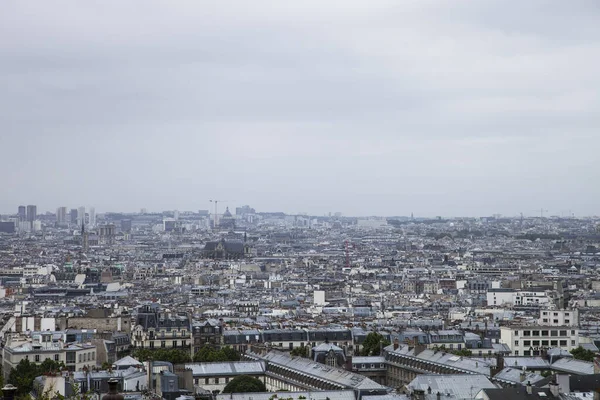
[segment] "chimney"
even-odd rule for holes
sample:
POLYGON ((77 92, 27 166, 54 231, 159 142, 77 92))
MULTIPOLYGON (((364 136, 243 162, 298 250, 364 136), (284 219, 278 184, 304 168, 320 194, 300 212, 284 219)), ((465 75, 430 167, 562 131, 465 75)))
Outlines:
POLYGON ((551 381, 549 385, 550 393, 551 391, 552 396, 557 397, 558 397, 560 392, 558 383, 555 382, 555 381, 551 381))
POLYGON ((108 380, 109 389, 108 393, 102 397, 102 400, 124 400, 124 396, 123 395, 118 393, 117 387, 118 387, 119 380, 113 378, 108 380))
POLYGON ((426 349, 426 345, 419 343, 418 342, 415 346, 414 351, 414 355, 416 356, 418 355, 426 349))
POLYGON ((531 395, 533 392, 532 386, 530 382, 531 381, 528 381, 526 387, 526 393, 529 395, 531 395))
POLYGON ((394 338, 393 349, 396 350, 399 348, 399 341, 397 337, 395 340, 394 338))
POLYGON ((414 400, 425 400, 425 391, 421 389, 414 389, 411 397, 414 400))
MULTIPOLYGON (((526 373, 524 371, 520 373, 520 381, 521 383, 525 381, 526 377, 526 373)), ((529 380, 528 383, 529 385, 529 380)))
POLYGON ((18 388, 10 384, 8 384, 2 388, 3 396, 4 396, 4 400, 14 400, 17 389, 18 388))

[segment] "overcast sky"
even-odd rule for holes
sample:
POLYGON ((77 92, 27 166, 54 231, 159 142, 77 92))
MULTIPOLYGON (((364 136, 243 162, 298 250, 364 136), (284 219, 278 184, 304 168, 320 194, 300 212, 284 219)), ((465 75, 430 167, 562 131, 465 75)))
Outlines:
POLYGON ((41 212, 59 207, 95 206, 97 211, 180 210, 209 209, 209 199, 228 200, 231 207, 248 203, 259 211, 307 212, 317 214, 339 211, 346 215, 483 216, 491 213, 537 215, 542 207, 552 214, 600 215, 600 3, 596 0, 478 0, 363 0, 181 1, 131 0, 39 1, 3 0, 0 11, 0 149, 2 155, 0 213, 16 213, 18 204, 36 204, 41 212))

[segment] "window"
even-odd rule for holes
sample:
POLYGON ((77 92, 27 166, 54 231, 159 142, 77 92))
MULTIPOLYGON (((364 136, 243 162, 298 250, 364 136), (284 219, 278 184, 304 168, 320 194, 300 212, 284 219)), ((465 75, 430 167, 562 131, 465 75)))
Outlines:
POLYGON ((541 332, 541 336, 548 336, 548 331, 546 330, 542 330, 541 332))
MULTIPOLYGON (((154 343, 152 340, 150 343, 150 348, 153 349, 154 349, 154 343)), ((143 348, 143 344, 142 342, 142 346, 143 348)))
POLYGON ((514 342, 515 346, 519 346, 519 341, 517 340, 515 340, 515 344, 514 342))
POLYGON ((563 336, 567 336, 567 331, 565 330, 561 330, 559 335, 562 337, 563 336))
POLYGON ((173 340, 172 345, 173 348, 176 348, 177 346, 177 340, 173 340))
POLYGON ((40 355, 35 355, 35 361, 38 362, 40 361, 40 355))
POLYGON ((54 355, 54 360, 57 361, 59 361, 59 355, 57 354, 54 355))
POLYGON ((523 336, 531 336, 531 331, 523 331, 523 336))
POLYGON ((543 315, 548 315, 548 313, 547 312, 543 312, 542 316, 543 315))
POLYGON ((542 340, 541 342, 542 346, 547 346, 549 345, 549 341, 547 340, 542 340))
POLYGON ((560 340, 560 346, 567 346, 567 340, 560 340))
POLYGON ((228 376, 227 378, 226 376, 225 381, 226 384, 229 383, 230 378, 228 376))
POLYGON ((575 340, 571 340, 571 346, 575 346, 576 344, 575 345, 575 340))
POLYGON ((530 356, 531 354, 532 353, 528 350, 525 350, 523 354, 525 356, 530 356))
POLYGON ((532 331, 532 336, 540 336, 540 331, 534 330, 536 331, 532 331))
POLYGON ((546 319, 545 317, 543 320, 544 323, 547 323, 548 321, 547 317, 546 319))
POLYGON ((205 385, 208 385, 209 383, 209 378, 205 378, 205 385))
POLYGON ((550 331, 551 336, 554 337, 558 336, 558 331, 552 330, 554 331, 550 331))
POLYGON ((215 384, 219 384, 219 378, 217 378, 219 377, 215 378, 215 384))
POLYGON ((519 355, 519 351, 517 350, 515 350, 514 353, 515 356, 518 356, 519 355))
POLYGON ((571 335, 575 335, 575 330, 571 330, 571 335))
POLYGON ((559 322, 559 320, 558 319, 554 319, 553 322, 554 324, 558 324, 559 322))
POLYGON ((529 346, 531 345, 531 341, 529 340, 525 340, 523 343, 524 346, 529 346))
POLYGON ((555 316, 558 316, 558 313, 556 312, 555 311, 553 315, 555 316))
POLYGON ((570 322, 570 320, 566 319, 565 320, 565 324, 569 324, 570 322))
POLYGON ((166 343, 163 339, 163 341, 161 341, 161 348, 165 348, 166 347, 166 343))
POLYGON ((538 340, 534 340, 532 343, 533 346, 538 346, 540 345, 540 341, 538 340))
POLYGON ((558 341, 556 340, 551 340, 550 342, 551 346, 558 346, 558 341))

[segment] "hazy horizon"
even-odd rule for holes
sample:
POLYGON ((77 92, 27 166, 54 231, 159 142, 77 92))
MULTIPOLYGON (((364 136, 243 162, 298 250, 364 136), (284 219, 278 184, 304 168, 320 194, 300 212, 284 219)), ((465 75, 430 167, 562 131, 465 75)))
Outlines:
POLYGON ((525 2, 447 0, 361 1, 177 1, 27 2, 7 0, 0 15, 0 145, 2 152, 0 214, 16 213, 18 205, 36 204, 40 214, 60 207, 94 206, 99 214, 108 211, 213 210, 209 199, 227 199, 230 207, 249 205, 259 211, 305 212, 316 216, 338 211, 348 216, 488 216, 493 214, 539 216, 541 207, 550 215, 600 215, 600 168, 597 161, 600 145, 600 9, 597 1, 532 0, 525 2))

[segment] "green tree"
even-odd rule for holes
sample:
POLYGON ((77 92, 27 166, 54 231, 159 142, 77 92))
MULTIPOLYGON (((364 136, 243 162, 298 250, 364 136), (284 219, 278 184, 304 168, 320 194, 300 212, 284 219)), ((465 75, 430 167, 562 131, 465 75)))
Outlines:
POLYGON ((10 371, 8 382, 9 383, 17 387, 17 396, 28 395, 33 389, 34 381, 36 377, 46 374, 52 373, 56 373, 62 370, 66 366, 61 362, 57 362, 48 358, 40 364, 33 363, 26 359, 21 360, 17 366, 10 371))
POLYGON ((293 348, 290 352, 290 354, 291 356, 308 358, 309 356, 309 347, 307 346, 301 346, 303 347, 299 347, 293 348))
POLYGON ((359 353, 363 356, 376 356, 380 355, 381 348, 387 346, 391 343, 380 334, 376 332, 372 332, 367 335, 362 345, 362 349, 359 353))
POLYGON ((224 347, 218 350, 210 346, 206 345, 201 348, 194 354, 193 361, 196 362, 213 362, 236 361, 240 361, 240 354, 236 351, 230 347, 224 347))
POLYGON ((234 378, 227 384, 223 390, 223 393, 237 393, 260 392, 267 392, 266 387, 264 383, 259 379, 246 375, 242 375, 234 378))
POLYGON ((191 361, 189 351, 180 349, 168 349, 164 348, 156 349, 137 349, 133 351, 132 356, 140 361, 146 361, 150 360, 157 361, 165 361, 170 362, 174 364, 179 364, 186 363, 191 361))
POLYGON ((594 360, 596 353, 590 350, 587 350, 580 346, 570 351, 575 360, 576 359, 590 362, 594 360))

